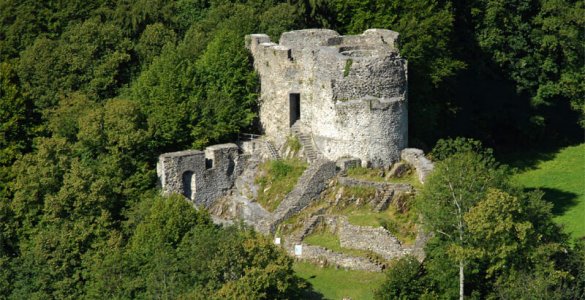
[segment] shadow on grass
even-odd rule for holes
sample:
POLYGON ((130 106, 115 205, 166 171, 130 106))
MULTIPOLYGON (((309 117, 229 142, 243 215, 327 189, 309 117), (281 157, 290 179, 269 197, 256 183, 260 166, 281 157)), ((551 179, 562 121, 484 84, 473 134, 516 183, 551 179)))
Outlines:
POLYGON ((509 166, 519 172, 521 172, 536 169, 539 163, 546 161, 553 160, 560 151, 568 147, 578 145, 582 142, 578 142, 574 143, 567 143, 554 146, 542 146, 523 151, 506 151, 496 152, 496 157, 498 161, 509 166))
POLYGON ((552 160, 556 155, 562 148, 557 148, 553 149, 549 148, 549 149, 530 150, 523 152, 508 153, 500 155, 497 157, 499 161, 520 172, 536 169, 539 163, 545 161, 552 160))
POLYGON ((311 283, 306 280, 302 279, 305 286, 305 287, 300 294, 300 299, 315 300, 321 300, 325 299, 323 294, 322 294, 315 290, 314 289, 311 283))
POLYGON ((529 192, 536 190, 544 191, 544 200, 545 200, 553 204, 552 213, 556 216, 562 215, 572 207, 578 204, 577 197, 578 199, 578 195, 574 193, 551 188, 542 187, 540 188, 525 188, 524 191, 529 192))

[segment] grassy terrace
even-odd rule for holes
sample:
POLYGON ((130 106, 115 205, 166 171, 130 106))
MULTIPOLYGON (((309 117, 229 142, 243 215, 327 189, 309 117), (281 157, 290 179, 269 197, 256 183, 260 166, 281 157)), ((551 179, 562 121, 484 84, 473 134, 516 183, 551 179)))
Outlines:
POLYGON ((299 178, 307 167, 306 163, 297 159, 289 159, 285 160, 281 160, 267 161, 260 166, 261 173, 255 180, 259 186, 259 190, 257 200, 264 208, 271 212, 275 210, 288 193, 292 191, 299 178))
POLYGON ((406 183, 410 184, 415 188, 419 188, 423 186, 418 179, 414 171, 410 170, 400 178, 388 178, 380 176, 382 169, 372 168, 356 167, 354 168, 349 168, 347 171, 347 176, 352 178, 371 181, 378 182, 401 183, 406 183))
POLYGON ((554 204, 553 211, 557 222, 564 225, 566 230, 575 238, 585 238, 585 144, 563 148, 555 153, 525 153, 508 159, 510 164, 520 170, 514 177, 515 182, 529 189, 539 189, 545 192, 544 198, 554 204))
POLYGON ((353 249, 345 248, 341 247, 339 238, 336 235, 324 229, 313 233, 307 236, 303 241, 308 244, 323 247, 333 251, 353 256, 367 258, 373 261, 376 261, 382 264, 387 264, 387 261, 382 257, 370 251, 365 250, 353 249))
POLYGON ((389 231, 405 245, 409 245, 413 244, 416 238, 416 232, 415 223, 416 213, 410 211, 401 212, 394 204, 384 211, 378 212, 373 212, 368 209, 355 209, 344 212, 348 217, 350 224, 361 226, 383 227, 389 231))
POLYGON ((296 262, 293 267, 297 275, 309 281, 315 290, 322 294, 324 299, 341 299, 345 298, 358 299, 374 299, 374 289, 378 288, 382 283, 385 277, 384 273, 380 273, 360 271, 351 271, 332 268, 328 267, 322 268, 309 263, 301 262, 296 262))

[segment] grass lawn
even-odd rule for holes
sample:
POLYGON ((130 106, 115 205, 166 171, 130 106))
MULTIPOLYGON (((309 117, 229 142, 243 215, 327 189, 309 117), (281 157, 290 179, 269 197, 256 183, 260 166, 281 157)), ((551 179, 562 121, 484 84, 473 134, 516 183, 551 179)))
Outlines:
POLYGON ((514 181, 519 184, 527 188, 537 188, 543 190, 545 194, 544 198, 554 204, 553 212, 557 222, 564 225, 566 230, 575 238, 585 237, 585 144, 563 148, 557 153, 553 155, 538 155, 536 160, 531 161, 531 166, 527 167, 526 162, 530 161, 531 155, 527 155, 511 161, 511 165, 515 167, 519 167, 521 171, 514 176, 514 181))
POLYGON ((354 300, 369 299, 373 299, 374 295, 373 291, 379 287, 383 281, 385 277, 384 273, 369 272, 361 271, 349 271, 331 268, 322 268, 309 263, 301 262, 296 262, 293 267, 297 275, 305 279, 310 282, 314 290, 322 294, 324 299, 330 299, 339 300, 348 297, 354 300))

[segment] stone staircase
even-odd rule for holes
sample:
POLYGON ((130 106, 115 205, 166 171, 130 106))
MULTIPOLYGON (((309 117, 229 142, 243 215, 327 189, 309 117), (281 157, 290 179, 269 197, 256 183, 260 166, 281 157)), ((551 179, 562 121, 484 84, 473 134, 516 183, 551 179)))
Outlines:
POLYGON ((264 143, 272 159, 276 160, 280 160, 281 158, 277 150, 271 142, 265 139, 264 138, 264 143))
POLYGON ((375 212, 380 212, 384 210, 388 207, 392 200, 394 196, 395 192, 395 190, 391 189, 385 189, 387 190, 383 190, 382 195, 377 203, 373 203, 372 207, 375 212))
POLYGON ((291 133, 298 138, 303 148, 304 153, 309 163, 316 161, 322 158, 320 154, 313 145, 311 137, 301 131, 301 124, 297 121, 291 127, 291 133))

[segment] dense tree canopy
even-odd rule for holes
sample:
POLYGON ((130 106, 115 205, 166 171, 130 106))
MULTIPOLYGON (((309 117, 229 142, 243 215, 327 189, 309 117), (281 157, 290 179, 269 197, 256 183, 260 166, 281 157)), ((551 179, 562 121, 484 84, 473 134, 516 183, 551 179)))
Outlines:
MULTIPOLYGON (((254 131, 259 83, 244 45, 244 34, 264 32, 276 40, 282 31, 315 27, 333 28, 343 34, 355 34, 372 27, 387 28, 400 32, 400 52, 409 62, 410 140, 412 145, 429 149, 441 136, 468 135, 500 148, 542 142, 549 138, 562 142, 583 135, 577 120, 585 114, 584 97, 583 2, 568 0, 463 1, 303 0, 178 0, 48 1, 26 0, 0 0, 0 298, 268 298, 294 298, 301 284, 291 272, 291 260, 248 229, 214 227, 204 212, 198 212, 177 199, 157 197, 155 163, 160 153, 233 140, 239 131, 254 131), (200 259, 207 253, 216 254, 208 259, 200 259)), ((483 240, 468 239, 459 246, 468 251, 470 290, 488 291, 477 287, 480 276, 505 278, 488 282, 489 290, 512 296, 519 291, 518 278, 532 282, 535 292, 548 277, 549 291, 582 274, 574 271, 581 262, 563 255, 564 241, 527 238, 554 230, 551 224, 535 222, 548 211, 536 195, 526 196, 491 183, 475 195, 460 218, 467 225, 464 229, 483 240), (547 246, 552 249, 544 264, 503 272, 502 264, 520 265, 526 257, 539 257, 547 246), (489 221, 502 228, 518 228, 516 235, 496 235, 480 225, 489 221), (509 204, 497 220, 483 213, 504 199, 509 204), (503 239, 503 248, 481 242, 503 239)), ((408 269, 390 277, 393 283, 416 280, 424 272, 432 275, 406 293, 421 293, 427 283, 439 293, 450 295, 452 262, 433 258, 453 256, 447 242, 439 239, 428 246, 429 262, 421 266, 403 262, 408 269)), ((443 144, 443 154, 435 153, 440 160, 462 149, 443 144)), ((462 157, 462 162, 477 162, 473 157, 462 157)))
POLYGON ((448 141, 440 141, 434 151, 435 157, 441 158, 422 190, 417 196, 417 206, 422 218, 422 224, 432 235, 425 252, 427 256, 422 264, 408 257, 399 261, 391 268, 386 281, 378 291, 377 297, 384 300, 389 294, 401 299, 436 298, 464 298, 469 296, 484 299, 514 298, 523 299, 577 299, 585 296, 585 283, 582 279, 585 265, 585 255, 580 244, 573 248, 569 238, 552 219, 551 204, 543 200, 541 191, 525 192, 509 183, 507 169, 497 165, 489 151, 481 148, 481 143, 471 140, 457 139, 448 141))

